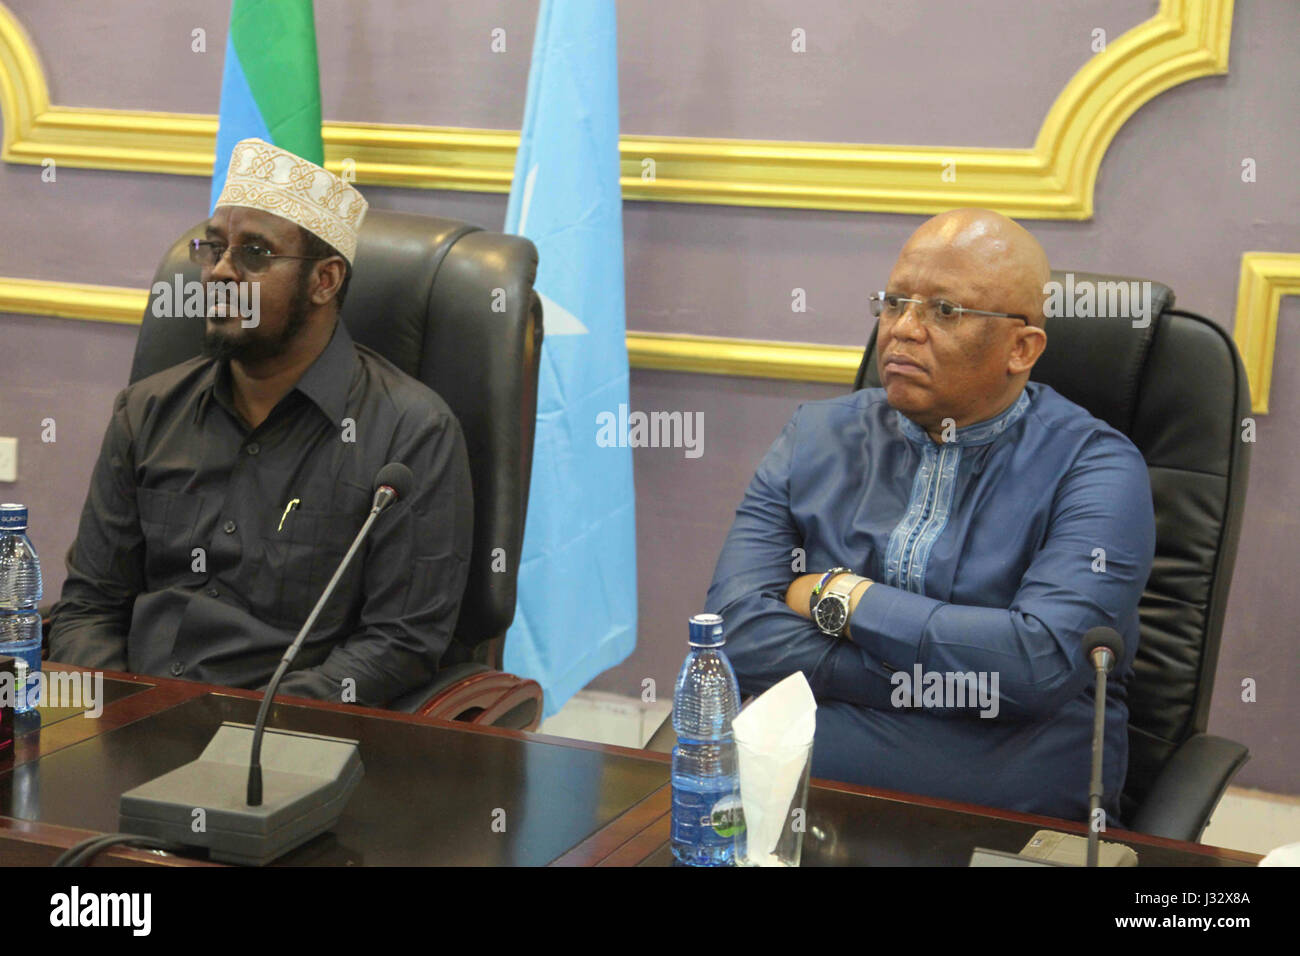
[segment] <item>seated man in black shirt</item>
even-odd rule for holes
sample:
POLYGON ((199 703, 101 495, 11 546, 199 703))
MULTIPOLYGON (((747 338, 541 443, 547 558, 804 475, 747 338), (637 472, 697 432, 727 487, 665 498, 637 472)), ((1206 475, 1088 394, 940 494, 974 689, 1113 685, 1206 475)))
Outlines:
POLYGON ((68 562, 68 577, 53 613, 49 654, 55 661, 251 688, 263 688, 370 511, 375 473, 390 460, 405 463, 416 478, 409 493, 382 514, 325 607, 280 688, 286 694, 381 706, 430 679, 455 627, 471 549, 472 495, 465 443, 458 421, 438 395, 350 337, 339 316, 367 203, 354 188, 318 166, 257 139, 236 145, 227 182, 203 238, 190 247, 207 289, 234 282, 259 283, 252 319, 209 296, 203 355, 134 383, 118 394, 68 562))

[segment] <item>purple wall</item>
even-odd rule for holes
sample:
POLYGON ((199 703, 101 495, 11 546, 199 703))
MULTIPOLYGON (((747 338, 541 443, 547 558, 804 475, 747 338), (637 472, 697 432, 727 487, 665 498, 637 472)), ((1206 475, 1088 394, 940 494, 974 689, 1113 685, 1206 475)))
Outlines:
MULTIPOLYGON (((873 2, 868 13, 847 0, 804 2, 794 14, 772 1, 620 3, 622 123, 627 133, 937 144, 1028 146, 1057 91, 1088 56, 1093 27, 1113 38, 1156 11, 1156 2, 873 2), (790 54, 790 30, 807 30, 808 53, 790 54)), ((1300 81, 1291 39, 1300 34, 1300 6, 1288 0, 1237 0, 1229 74, 1177 87, 1144 106, 1119 132, 1102 165, 1092 222, 1028 222, 1057 267, 1135 273, 1168 282, 1183 305, 1231 326, 1242 251, 1300 251, 1300 182, 1294 174, 1300 81), (1258 182, 1240 182, 1242 158, 1257 160, 1258 182)), ((625 208, 628 328, 859 345, 868 330, 866 295, 888 273, 899 246, 921 217, 629 202, 625 208), (789 310, 794 287, 807 290, 808 312, 789 310)), ((636 370, 632 376, 632 407, 704 412, 705 455, 695 460, 667 448, 637 450, 640 623, 639 650, 591 686, 632 695, 648 676, 667 694, 682 655, 685 617, 701 608, 718 548, 754 466, 799 402, 836 394, 837 387, 636 370)), ((1300 794, 1294 703, 1300 694, 1296 632, 1300 595, 1288 581, 1300 554, 1300 449, 1287 430, 1300 412, 1300 306, 1290 297, 1280 316, 1270 415, 1262 416, 1210 730, 1248 743, 1254 754, 1239 783, 1300 794), (1258 703, 1241 703, 1238 688, 1244 676, 1258 681, 1258 703)), ((531 5, 503 2, 435 5, 417 0, 316 0, 325 113, 329 119, 518 128, 535 16, 531 5), (489 31, 507 30, 507 53, 490 53, 489 31)), ((135 328, 34 317, 0 316, 0 434, 20 437, 20 481, 0 493, 32 504, 51 594, 55 594, 113 395, 128 375, 135 328), (58 421, 58 442, 40 443, 40 419, 58 421)), ((0 275, 144 287, 166 245, 205 212, 209 185, 199 178, 60 169, 56 183, 41 183, 38 168, 0 164, 0 275)), ((215 113, 225 31, 223 3, 8 0, 41 53, 54 103, 215 113), (190 52, 190 30, 207 29, 208 53, 190 52)), ((499 229, 505 196, 362 187, 375 206, 436 213, 499 229)))

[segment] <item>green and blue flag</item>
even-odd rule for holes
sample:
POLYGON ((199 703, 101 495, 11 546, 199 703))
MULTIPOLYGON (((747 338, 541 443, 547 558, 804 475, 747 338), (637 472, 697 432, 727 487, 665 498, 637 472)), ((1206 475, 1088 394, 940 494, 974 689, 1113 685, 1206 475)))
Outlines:
POLYGON ((324 159, 318 61, 312 0, 233 0, 226 48, 210 209, 214 209, 225 183, 234 146, 243 139, 256 137, 323 167, 324 159))

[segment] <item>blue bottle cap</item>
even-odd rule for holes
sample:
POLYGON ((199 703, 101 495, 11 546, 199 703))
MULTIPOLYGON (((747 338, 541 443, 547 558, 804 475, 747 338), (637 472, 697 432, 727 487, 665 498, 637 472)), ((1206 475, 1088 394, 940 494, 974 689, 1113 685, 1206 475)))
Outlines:
POLYGON ((689 623, 689 642, 690 646, 707 647, 714 647, 723 645, 725 641, 723 634, 723 620, 720 615, 712 613, 703 613, 692 616, 689 623))
POLYGON ((0 530, 7 531, 26 531, 28 524, 28 509, 24 504, 4 503, 0 505, 0 530))

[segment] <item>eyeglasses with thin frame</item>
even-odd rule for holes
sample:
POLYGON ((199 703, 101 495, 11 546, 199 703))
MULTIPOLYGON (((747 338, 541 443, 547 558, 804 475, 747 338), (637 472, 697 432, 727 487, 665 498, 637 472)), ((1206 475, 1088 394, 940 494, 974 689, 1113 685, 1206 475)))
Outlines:
POLYGON ((925 300, 907 297, 881 290, 869 297, 872 315, 893 322, 902 317, 909 305, 915 305, 919 312, 921 320, 926 326, 948 330, 954 328, 965 314, 1018 319, 1028 324, 1028 319, 1026 315, 964 308, 950 301, 940 298, 925 300))
POLYGON ((234 246, 214 240, 194 239, 189 242, 189 255, 191 261, 205 268, 215 267, 229 248, 233 263, 239 272, 255 274, 266 272, 276 260, 287 259, 318 261, 330 257, 273 254, 264 247, 255 243, 246 243, 234 246))

